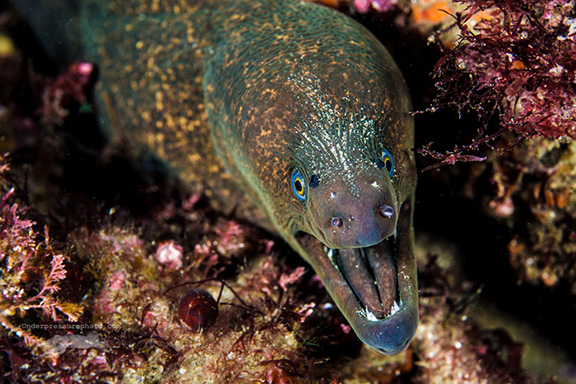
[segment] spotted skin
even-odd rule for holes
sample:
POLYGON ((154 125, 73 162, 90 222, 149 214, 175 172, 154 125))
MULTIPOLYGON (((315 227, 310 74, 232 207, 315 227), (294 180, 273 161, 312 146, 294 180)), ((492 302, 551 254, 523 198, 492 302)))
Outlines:
POLYGON ((384 353, 395 354, 406 348, 418 325, 416 273, 413 248, 412 216, 416 175, 413 154, 413 128, 408 91, 403 78, 386 50, 368 31, 344 15, 324 7, 295 0, 227 0, 211 1, 145 0, 119 1, 87 0, 81 10, 85 56, 101 65, 100 99, 106 126, 153 151, 195 189, 206 191, 223 210, 231 210, 235 204, 243 215, 278 232, 315 270, 362 342, 384 353), (290 182, 295 171, 301 173, 305 195, 303 202, 295 196, 290 182), (380 157, 385 150, 394 160, 394 173, 389 175, 380 157))

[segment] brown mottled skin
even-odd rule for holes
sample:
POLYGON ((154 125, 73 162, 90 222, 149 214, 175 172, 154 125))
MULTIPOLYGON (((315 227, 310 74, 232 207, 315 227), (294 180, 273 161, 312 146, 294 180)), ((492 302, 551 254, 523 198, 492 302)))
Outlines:
POLYGON ((416 274, 413 250, 412 207, 417 174, 412 156, 413 130, 408 91, 401 75, 385 48, 363 27, 338 12, 310 3, 293 0, 217 0, 178 1, 124 0, 120 1, 88 0, 79 8, 84 55, 101 66, 101 87, 99 95, 106 118, 103 125, 147 147, 166 162, 194 188, 204 189, 226 211, 238 203, 242 214, 276 231, 313 267, 361 340, 384 353, 395 354, 406 348, 418 325, 416 274), (301 200, 293 190, 292 175, 300 175, 301 200), (388 150, 395 167, 384 157, 388 150))

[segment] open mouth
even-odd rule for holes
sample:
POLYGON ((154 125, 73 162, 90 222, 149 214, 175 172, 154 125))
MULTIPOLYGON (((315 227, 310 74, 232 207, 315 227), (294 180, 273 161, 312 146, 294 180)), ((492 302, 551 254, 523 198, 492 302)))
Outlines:
POLYGON ((368 345, 384 353, 395 354, 404 350, 414 334, 418 324, 417 286, 413 244, 411 199, 407 199, 401 207, 395 232, 375 245, 361 248, 349 248, 333 249, 326 246, 312 235, 300 231, 295 237, 305 254, 305 258, 309 261, 334 300, 361 340, 368 345))
POLYGON ((395 249, 395 234, 385 239, 377 245, 360 248, 332 249, 325 246, 324 251, 332 263, 340 272, 350 287, 356 298, 365 310, 365 315, 368 320, 376 321, 393 315, 399 310, 400 306, 397 289, 397 278, 396 265, 393 256, 395 249))

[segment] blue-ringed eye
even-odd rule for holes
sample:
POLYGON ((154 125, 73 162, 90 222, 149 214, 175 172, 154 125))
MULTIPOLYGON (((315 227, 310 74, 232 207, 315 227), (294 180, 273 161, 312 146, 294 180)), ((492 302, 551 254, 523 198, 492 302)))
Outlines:
POLYGON ((376 159, 376 165, 381 169, 385 168, 387 170, 389 177, 392 177, 394 173, 395 167, 394 162, 392 156, 388 150, 384 149, 383 148, 381 157, 376 159))
POLYGON ((297 171, 294 171, 291 178, 291 182, 292 190, 296 197, 301 201, 305 201, 306 197, 306 188, 304 182, 303 176, 297 171))

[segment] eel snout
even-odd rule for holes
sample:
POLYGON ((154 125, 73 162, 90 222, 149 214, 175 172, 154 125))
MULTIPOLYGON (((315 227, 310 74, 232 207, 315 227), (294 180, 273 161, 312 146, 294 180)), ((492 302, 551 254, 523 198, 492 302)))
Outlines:
POLYGON ((375 173, 375 175, 364 175, 361 180, 354 183, 338 178, 321 184, 310 191, 309 202, 309 210, 313 232, 327 247, 336 249, 374 246, 395 233, 397 220, 397 203, 395 194, 390 181, 386 175, 375 173))

